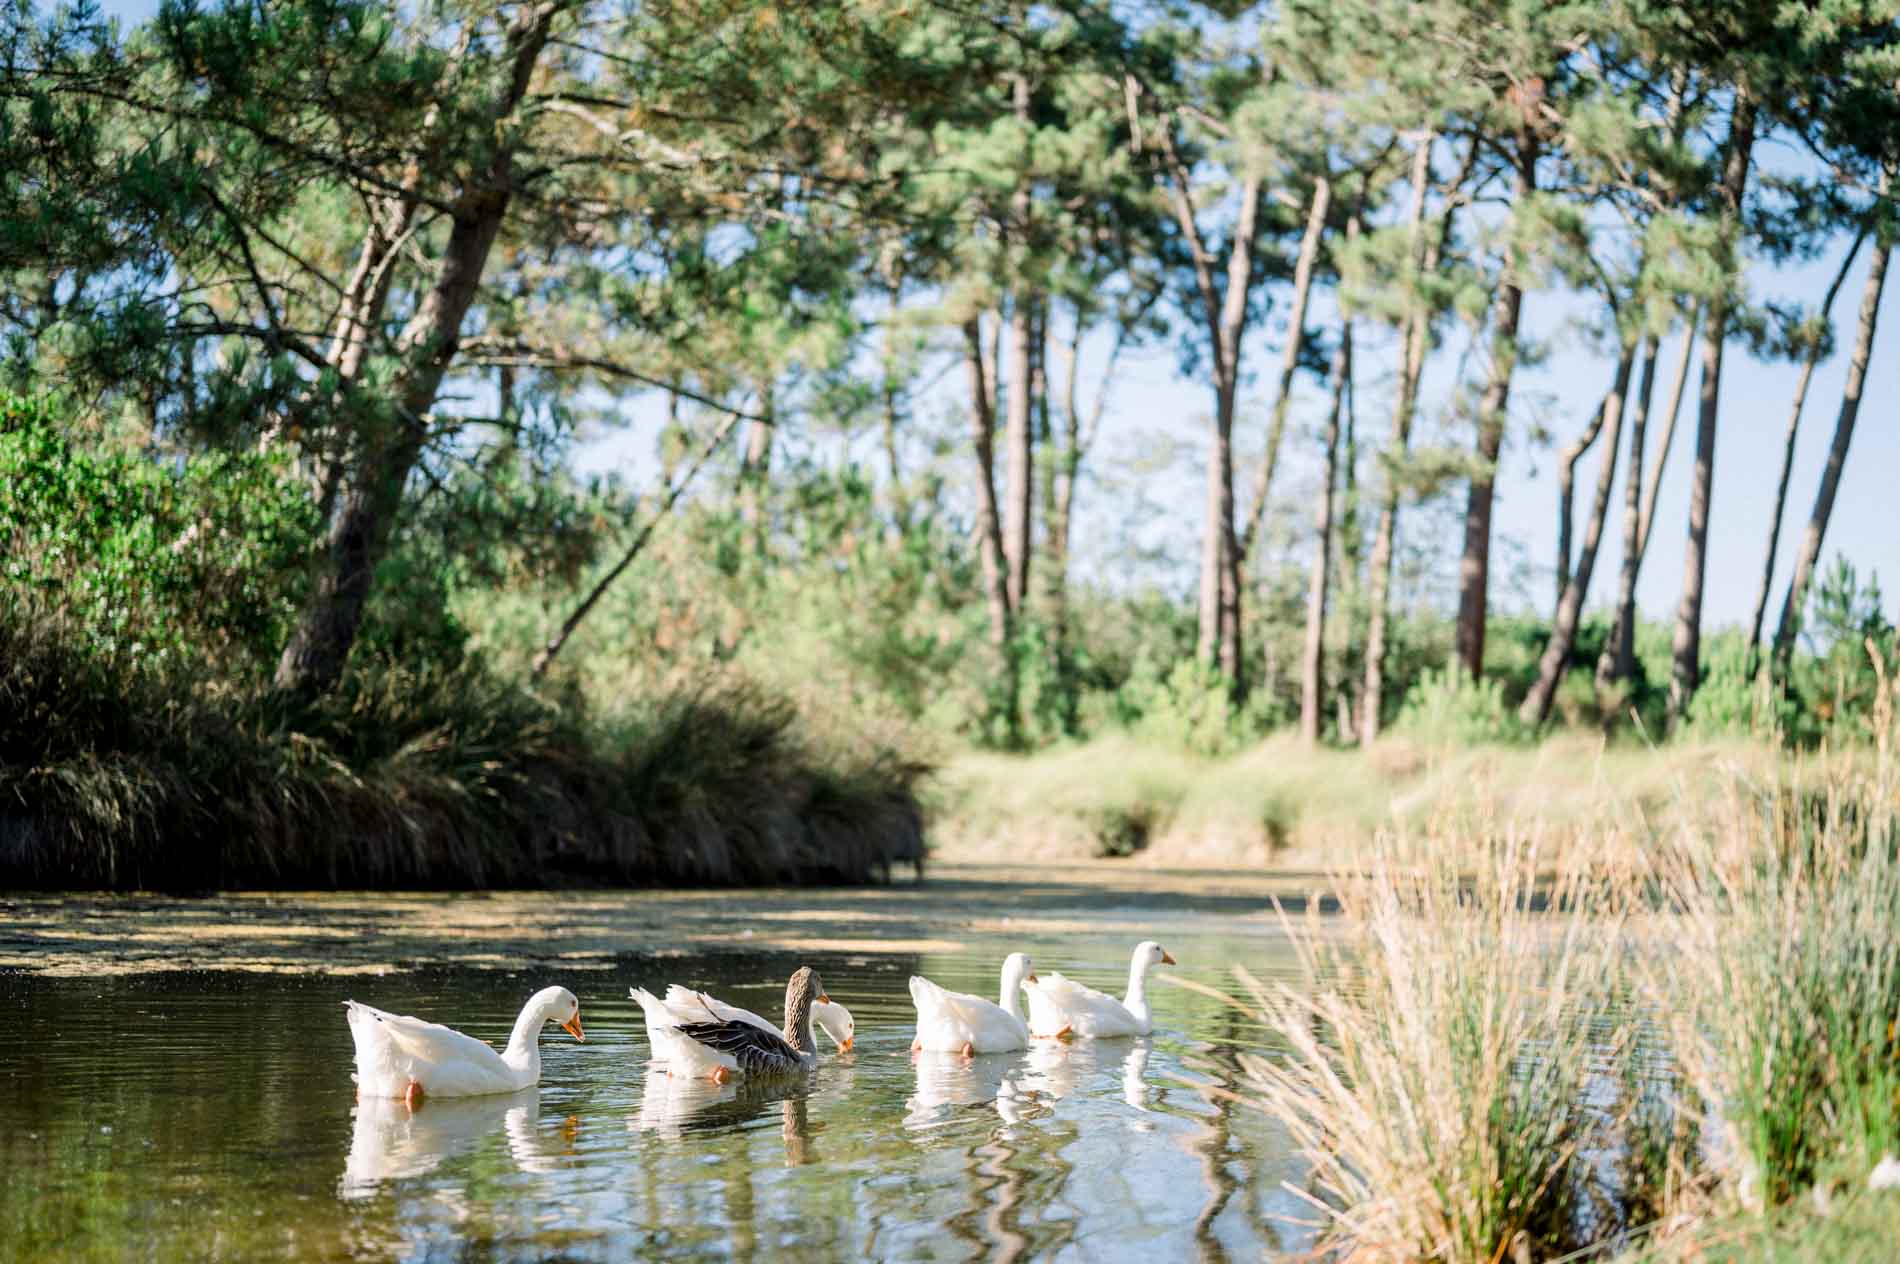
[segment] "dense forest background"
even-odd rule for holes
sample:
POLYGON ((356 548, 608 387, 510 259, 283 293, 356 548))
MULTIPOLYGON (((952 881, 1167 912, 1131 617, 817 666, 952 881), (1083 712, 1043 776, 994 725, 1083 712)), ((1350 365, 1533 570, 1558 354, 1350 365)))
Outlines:
POLYGON ((1209 755, 1287 730, 1309 743, 1368 744, 1395 727, 1436 742, 1520 742, 1560 724, 1643 739, 1740 733, 1801 746, 1867 740, 1897 639, 1876 579, 1828 546, 1864 394, 1895 385, 1877 339, 1900 149, 1900 7, 1887 2, 1134 4, 865 0, 849 3, 168 3, 128 30, 90 6, 8 5, 0 50, 0 557, 4 557, 4 777, 16 855, 111 874, 94 840, 222 830, 304 841, 291 870, 437 877, 455 847, 514 879, 557 856, 623 875, 683 854, 674 877, 841 871, 833 829, 913 836, 921 768, 955 749, 1035 750, 1115 734, 1209 755), (1716 627, 1704 615, 1712 547, 1761 549, 1747 622, 1716 627), (1775 435, 1731 431, 1737 359, 1773 364, 1775 435), (1743 480, 1772 483, 1772 517, 1715 542, 1710 509, 1743 480), (1535 557, 1494 521, 1496 499, 1547 504, 1556 547, 1535 557), (372 865, 317 840, 342 802, 388 843, 372 865), (1653 537, 1683 559, 1672 610, 1637 605, 1653 537), (1116 404, 1132 371, 1173 360, 1164 418, 1116 404), (747 871, 734 829, 770 836, 779 859, 747 871), (1688 482, 1686 512, 1661 513, 1664 471, 1688 482), (633 826, 596 838, 601 795, 633 826), (1825 439, 1820 471, 1793 461, 1825 439))

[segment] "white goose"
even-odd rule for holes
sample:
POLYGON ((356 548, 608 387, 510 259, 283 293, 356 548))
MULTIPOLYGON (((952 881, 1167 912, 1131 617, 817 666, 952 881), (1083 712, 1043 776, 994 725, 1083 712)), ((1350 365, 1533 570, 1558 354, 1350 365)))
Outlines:
POLYGON ((355 1047, 356 1080, 359 1097, 401 1098, 413 1106, 423 1096, 468 1096, 515 1092, 539 1083, 541 1067, 538 1040, 543 1025, 555 1021, 578 1040, 584 1040, 577 998, 566 988, 555 986, 536 992, 523 1007, 505 1049, 498 1053, 489 1044, 442 1025, 409 1016, 395 1015, 352 1000, 344 1002, 355 1047))
MULTIPOLYGON (((722 1001, 705 993, 674 984, 668 986, 663 1003, 652 1008, 643 1004, 648 1038, 657 1058, 664 1041, 662 1027, 685 1022, 703 1021, 709 1015, 720 1021, 742 1020, 764 1031, 777 1033, 781 1029, 754 1012, 722 1001), (670 1022, 662 1017, 671 1014, 670 1022)), ((815 1027, 824 1031, 835 1043, 839 1053, 850 1052, 854 1045, 855 1023, 850 1011, 841 1004, 820 998, 812 1004, 812 1020, 815 1027)), ((630 989, 630 995, 640 999, 640 989, 630 989)))
POLYGON ((1001 968, 1000 1005, 970 994, 951 992, 920 976, 910 976, 909 988, 918 1016, 912 1051, 958 1052, 965 1056, 1021 1050, 1027 1046, 1029 1029, 1017 1011, 1017 992, 1025 983, 1037 981, 1028 955, 1019 952, 1008 955, 1001 968))
POLYGON ((1038 1038, 1088 1038, 1148 1035, 1154 1028, 1145 990, 1146 973, 1158 964, 1175 964, 1175 959, 1153 940, 1138 943, 1132 955, 1126 997, 1122 1001, 1053 972, 1041 981, 1032 978, 1023 985, 1028 1001, 1030 1031, 1038 1038))
POLYGON ((786 1017, 782 1032, 757 1022, 757 1016, 721 1018, 709 1009, 700 1017, 679 1013, 644 989, 633 988, 630 995, 642 1005, 655 1058, 666 1061, 668 1074, 705 1075, 722 1084, 736 1073, 784 1074, 807 1069, 816 1064, 817 1053, 812 1028, 812 1009, 817 1002, 829 1002, 816 971, 802 966, 788 981, 785 1003, 786 1017))

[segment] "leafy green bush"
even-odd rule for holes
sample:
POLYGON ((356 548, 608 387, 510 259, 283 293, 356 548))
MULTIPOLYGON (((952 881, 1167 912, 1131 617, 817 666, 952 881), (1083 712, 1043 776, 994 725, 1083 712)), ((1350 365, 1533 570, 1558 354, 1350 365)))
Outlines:
POLYGON ((1427 742, 1451 744, 1509 743, 1527 741, 1531 736, 1517 718, 1515 709, 1506 703, 1504 682, 1493 677, 1475 681, 1456 667, 1427 671, 1407 693, 1396 728, 1406 734, 1427 742))
POLYGON ((1727 634, 1708 638, 1704 645, 1702 678, 1690 702, 1686 718, 1690 727, 1701 737, 1766 736, 1775 730, 1778 716, 1765 689, 1749 677, 1749 653, 1741 635, 1727 634))
POLYGON ((1138 656, 1130 676, 1117 692, 1118 719, 1127 732, 1144 741, 1209 756, 1224 755, 1261 736, 1266 726, 1259 711, 1236 706, 1232 698, 1232 684, 1218 671, 1203 667, 1191 657, 1177 660, 1164 676, 1152 657, 1138 656))
POLYGON ((0 394, 0 577, 9 606, 58 616, 88 651, 114 658, 172 658, 191 653, 254 667, 275 660, 295 611, 316 526, 316 509, 280 457, 220 451, 163 463, 141 453, 84 446, 63 426, 51 401, 0 394))
POLYGON ((1891 668, 1900 665, 1900 634, 1886 617, 1878 577, 1870 574, 1864 584, 1847 558, 1837 557, 1833 565, 1822 571, 1812 589, 1801 636, 1815 652, 1794 657, 1789 669, 1784 696, 1776 700, 1784 737, 1800 745, 1813 746, 1822 741, 1864 743, 1876 736, 1884 689, 1891 687, 1891 668))

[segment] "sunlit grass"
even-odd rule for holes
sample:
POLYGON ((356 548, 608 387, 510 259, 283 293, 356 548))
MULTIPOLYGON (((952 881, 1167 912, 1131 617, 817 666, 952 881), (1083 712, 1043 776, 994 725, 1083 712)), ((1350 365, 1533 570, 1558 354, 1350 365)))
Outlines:
MULTIPOLYGON (((1646 846, 1740 775, 1767 776, 1797 759, 1760 742, 1683 742, 1658 749, 1565 733, 1536 746, 1434 747, 1395 737, 1368 751, 1309 748, 1290 736, 1277 736, 1225 758, 1200 756, 1118 735, 1027 756, 970 751, 948 759, 932 793, 933 838, 951 855, 1051 860, 1126 854, 1134 837, 1157 863, 1322 865, 1370 844, 1380 831, 1436 828, 1453 849, 1505 822, 1539 828, 1552 841, 1546 854, 1575 845, 1595 847, 1612 832, 1646 846)), ((1854 756, 1807 757, 1801 777, 1811 780, 1854 756)))
POLYGON ((1718 1105, 1728 1133, 1722 1156, 1740 1198, 1749 1205, 1785 1203, 1818 1185, 1859 1184, 1883 1155, 1900 1149, 1900 803, 1885 759, 1872 775, 1842 776, 1808 791, 1776 782, 1739 786, 1717 810, 1716 829, 1681 835, 1666 868, 1670 898, 1682 911, 1677 951, 1661 959, 1665 988, 1680 999, 1676 1048, 1707 1098, 1718 1105))

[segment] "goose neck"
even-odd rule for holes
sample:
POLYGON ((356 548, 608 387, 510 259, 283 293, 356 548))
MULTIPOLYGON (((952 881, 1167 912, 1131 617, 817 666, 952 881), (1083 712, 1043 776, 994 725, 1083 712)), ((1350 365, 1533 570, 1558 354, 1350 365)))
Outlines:
POLYGON ((540 1030, 547 1020, 546 1006, 537 998, 532 998, 524 1007, 516 1021, 502 1058, 512 1065, 537 1069, 539 1062, 539 1040, 540 1030))
POLYGON ((1124 1004, 1131 1011, 1145 1010, 1146 1004, 1145 992, 1147 971, 1142 960, 1138 957, 1130 963, 1128 982, 1124 1004))

